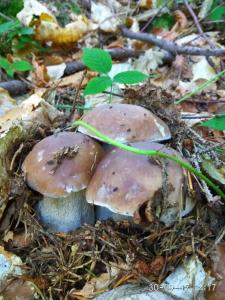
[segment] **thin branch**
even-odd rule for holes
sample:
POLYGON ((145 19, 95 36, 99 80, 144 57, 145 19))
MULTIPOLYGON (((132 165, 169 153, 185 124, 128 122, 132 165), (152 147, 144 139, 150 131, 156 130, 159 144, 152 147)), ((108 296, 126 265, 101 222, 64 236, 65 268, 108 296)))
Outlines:
POLYGON ((0 84, 0 88, 2 88, 8 91, 11 95, 16 96, 21 95, 27 92, 28 92, 31 87, 29 84, 21 80, 10 80, 12 81, 2 82, 0 84))
MULTIPOLYGON (((0 88, 3 88, 7 90, 13 96, 21 95, 27 92, 32 86, 28 83, 24 82, 21 80, 11 80, 13 81, 1 82, 0 83, 0 88)), ((132 49, 124 48, 116 48, 114 49, 109 49, 108 51, 113 59, 120 60, 132 57, 136 57, 140 56, 143 52, 144 51, 137 51, 132 49)), ((81 59, 77 61, 74 61, 66 63, 66 67, 63 76, 65 76, 70 75, 83 70, 85 69, 85 66, 81 59)), ((169 57, 165 57, 165 62, 168 58, 169 61, 169 57)))
MULTIPOLYGON (((187 8, 189 12, 192 17, 195 24, 200 35, 206 40, 212 50, 213 48, 214 50, 215 46, 212 42, 203 31, 203 30, 196 15, 191 6, 188 2, 188 0, 184 0, 185 5, 187 8)), ((214 70, 217 74, 218 71, 214 63, 210 57, 206 57, 207 61, 209 64, 214 70)))
POLYGON ((225 48, 214 48, 216 49, 202 48, 196 47, 180 46, 173 42, 160 38, 155 35, 148 33, 142 33, 138 32, 138 33, 132 31, 124 27, 121 27, 121 31, 123 36, 129 38, 151 43, 166 51, 175 56, 178 54, 184 54, 200 56, 221 56, 225 55, 225 48))
POLYGON ((201 26, 196 15, 193 10, 191 6, 188 2, 187 0, 184 0, 185 5, 187 8, 190 14, 191 15, 196 26, 198 31, 204 38, 207 42, 211 48, 215 48, 215 47, 208 37, 207 36, 203 31, 201 26))
POLYGON ((80 90, 83 82, 87 73, 87 70, 85 70, 82 75, 81 80, 80 80, 78 88, 77 88, 75 96, 73 102, 71 111, 68 119, 71 120, 76 109, 76 102, 79 95, 80 90))
POLYGON ((0 16, 6 20, 9 21, 13 21, 13 19, 7 16, 1 12, 0 11, 0 16))

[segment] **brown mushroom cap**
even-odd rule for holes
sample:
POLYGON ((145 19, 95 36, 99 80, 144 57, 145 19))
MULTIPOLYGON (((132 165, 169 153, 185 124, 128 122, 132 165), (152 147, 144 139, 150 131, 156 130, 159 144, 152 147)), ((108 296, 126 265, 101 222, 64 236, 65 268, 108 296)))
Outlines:
MULTIPOLYGON (((84 121, 93 126, 102 133, 118 141, 126 143, 131 142, 148 140, 146 141, 160 141, 170 139, 171 137, 170 131, 168 127, 163 121, 146 109, 142 107, 136 105, 124 104, 107 104, 105 105, 101 105, 92 110, 88 112, 84 115, 83 120, 84 121)), ((97 137, 81 126, 77 129, 83 133, 98 139, 97 137)))
POLYGON ((45 138, 35 145, 24 161, 22 168, 25 174, 28 185, 33 189, 49 197, 54 197, 67 196, 72 192, 76 192, 86 188, 90 180, 96 165, 101 159, 104 153, 100 145, 90 138, 80 133, 66 132, 62 132, 57 134, 49 136, 45 138))
MULTIPOLYGON (((162 166, 159 157, 150 157, 134 154, 117 148, 110 151, 100 163, 96 169, 95 173, 90 182, 86 194, 86 198, 89 203, 105 207, 116 213, 132 216, 136 222, 140 222, 141 217, 139 212, 141 207, 145 206, 145 216, 150 223, 156 216, 152 209, 156 210, 160 207, 161 211, 167 210, 168 214, 177 214, 179 210, 178 203, 182 199, 183 191, 182 189, 184 176, 182 168, 173 161, 166 160, 166 172, 168 175, 167 187, 168 193, 167 201, 162 204, 162 188, 165 184, 162 178, 162 166), (177 208, 173 211, 169 212, 170 207, 177 208)), ((132 143, 132 146, 146 150, 152 150, 161 151, 173 155, 179 156, 175 150, 166 148, 165 146, 157 143, 144 142, 132 143)), ((165 223, 170 223, 171 215, 165 217, 165 223)))

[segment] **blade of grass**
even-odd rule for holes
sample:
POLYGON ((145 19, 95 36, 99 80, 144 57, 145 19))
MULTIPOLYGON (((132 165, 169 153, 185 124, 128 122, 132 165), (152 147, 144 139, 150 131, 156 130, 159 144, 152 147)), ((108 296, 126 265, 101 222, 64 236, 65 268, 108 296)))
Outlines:
POLYGON ((198 92, 202 90, 206 87, 210 85, 216 81, 221 77, 224 75, 225 75, 225 70, 221 71, 221 72, 217 74, 209 80, 195 89, 191 92, 186 94, 181 98, 177 101, 175 101, 175 104, 179 104, 186 100, 187 99, 194 95, 198 92))

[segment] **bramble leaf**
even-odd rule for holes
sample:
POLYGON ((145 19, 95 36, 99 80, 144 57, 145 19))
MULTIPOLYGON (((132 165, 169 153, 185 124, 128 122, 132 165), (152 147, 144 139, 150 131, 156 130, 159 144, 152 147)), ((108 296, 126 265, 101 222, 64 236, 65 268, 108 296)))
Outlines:
POLYGON ((101 49, 95 48, 84 48, 83 52, 83 56, 82 58, 84 63, 89 69, 102 73, 108 73, 111 69, 112 65, 112 61, 111 57, 108 52, 105 51, 101 49))
POLYGON ((133 70, 135 71, 127 71, 121 72, 115 75, 113 79, 115 82, 123 84, 136 84, 141 82, 147 79, 148 77, 147 75, 141 72, 137 71, 133 70))
POLYGON ((84 95, 90 95, 100 93, 104 91, 109 87, 111 86, 112 82, 111 78, 107 76, 100 76, 102 77, 97 77, 90 80, 86 87, 84 91, 84 95))

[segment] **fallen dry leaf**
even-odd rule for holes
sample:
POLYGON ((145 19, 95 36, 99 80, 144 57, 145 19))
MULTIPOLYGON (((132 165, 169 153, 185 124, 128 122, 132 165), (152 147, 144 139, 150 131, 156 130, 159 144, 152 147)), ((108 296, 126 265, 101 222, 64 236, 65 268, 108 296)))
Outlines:
MULTIPOLYGON (((82 79, 83 75, 83 71, 79 71, 81 72, 78 72, 69 76, 64 77, 60 80, 59 87, 66 87, 70 86, 71 87, 78 88, 82 79)), ((89 80, 96 76, 96 73, 94 72, 88 71, 82 83, 81 88, 85 87, 89 80)))
POLYGON ((38 42, 42 44, 57 45, 63 45, 70 44, 76 42, 89 32, 96 28, 95 27, 92 22, 85 17, 86 16, 78 15, 77 20, 73 22, 68 24, 63 28, 59 26, 56 22, 51 21, 42 20, 41 15, 39 22, 36 23, 36 33, 35 38, 38 42))

